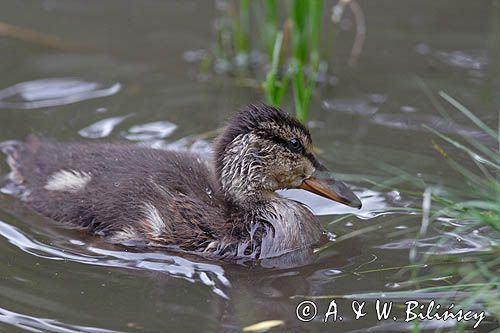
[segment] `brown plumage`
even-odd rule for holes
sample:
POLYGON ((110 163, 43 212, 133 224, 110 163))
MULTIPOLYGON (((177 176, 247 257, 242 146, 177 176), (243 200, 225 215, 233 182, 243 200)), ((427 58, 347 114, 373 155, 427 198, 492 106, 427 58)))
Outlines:
POLYGON ((307 129, 294 118, 275 108, 263 105, 248 107, 234 117, 216 143, 213 162, 188 152, 163 151, 126 144, 67 144, 51 142, 32 137, 25 142, 3 147, 12 170, 11 178, 22 190, 22 196, 28 206, 41 214, 66 225, 87 230, 110 241, 127 245, 165 246, 222 257, 259 259, 276 257, 295 250, 311 247, 320 240, 323 232, 319 222, 306 207, 297 202, 280 197, 275 191, 284 188, 303 188, 349 205, 360 207, 360 201, 339 181, 328 188, 326 183, 315 177, 316 172, 324 169, 313 155, 311 138, 307 129))

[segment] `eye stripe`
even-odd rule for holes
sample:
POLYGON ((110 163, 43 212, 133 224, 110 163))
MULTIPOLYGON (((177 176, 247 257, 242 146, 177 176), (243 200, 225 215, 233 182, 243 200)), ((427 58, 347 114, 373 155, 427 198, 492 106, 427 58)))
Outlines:
POLYGON ((313 155, 309 153, 306 154, 304 151, 304 147, 303 146, 301 151, 294 151, 294 150, 290 148, 288 140, 278 136, 268 131, 261 131, 259 134, 260 137, 264 139, 268 140, 280 145, 290 151, 290 152, 298 154, 303 156, 309 159, 314 166, 315 160, 313 155))
POLYGON ((268 139, 278 144, 291 151, 288 144, 288 141, 280 137, 274 136, 270 136, 272 137, 268 137, 268 139))
POLYGON ((310 153, 306 153, 305 151, 300 152, 296 152, 290 149, 288 142, 288 140, 284 139, 281 137, 277 136, 270 132, 266 131, 263 131, 258 135, 262 138, 273 142, 280 145, 285 148, 294 153, 303 156, 308 159, 315 168, 320 171, 323 171, 328 170, 315 158, 314 154, 310 153))
POLYGON ((261 131, 257 134, 263 139, 271 141, 284 147, 285 148, 289 149, 287 140, 280 137, 276 135, 269 131, 261 131))

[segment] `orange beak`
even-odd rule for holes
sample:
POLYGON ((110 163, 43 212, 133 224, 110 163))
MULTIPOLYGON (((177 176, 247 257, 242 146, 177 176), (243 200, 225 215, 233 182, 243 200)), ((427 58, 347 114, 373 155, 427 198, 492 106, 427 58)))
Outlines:
POLYGON ((346 205, 352 207, 360 209, 362 205, 361 201, 343 182, 334 180, 324 176, 328 173, 320 172, 315 172, 312 176, 304 181, 299 188, 303 189, 329 199, 346 205))

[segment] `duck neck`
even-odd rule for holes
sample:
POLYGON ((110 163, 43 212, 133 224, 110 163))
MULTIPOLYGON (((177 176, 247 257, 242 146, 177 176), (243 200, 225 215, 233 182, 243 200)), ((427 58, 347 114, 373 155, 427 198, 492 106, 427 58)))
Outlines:
POLYGON ((216 161, 217 171, 221 189, 227 201, 243 208, 248 207, 255 207, 255 205, 274 199, 278 197, 274 191, 275 181, 264 173, 260 149, 253 144, 257 139, 252 134, 238 135, 225 149, 222 155, 216 161))
POLYGON ((322 236, 322 228, 318 221, 308 209, 299 203, 282 197, 276 194, 250 206, 239 206, 236 213, 233 217, 243 228, 242 238, 244 246, 254 246, 251 252, 258 247, 258 256, 260 259, 280 256, 287 253, 301 249, 309 248, 313 245, 319 242, 322 236))

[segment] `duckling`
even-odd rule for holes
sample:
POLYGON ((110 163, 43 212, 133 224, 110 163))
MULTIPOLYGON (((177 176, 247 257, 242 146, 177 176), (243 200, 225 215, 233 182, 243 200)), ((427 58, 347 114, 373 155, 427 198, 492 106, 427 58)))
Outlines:
POLYGON ((80 143, 63 144, 34 137, 5 149, 13 180, 22 190, 22 197, 28 207, 42 215, 67 226, 86 230, 111 242, 131 246, 165 247, 223 258, 238 258, 261 259, 277 257, 296 250, 312 247, 324 237, 324 232, 318 220, 304 204, 280 196, 276 191, 280 189, 300 188, 347 205, 360 208, 361 201, 341 182, 330 183, 318 176, 327 169, 315 158, 310 133, 304 125, 284 111, 267 105, 251 105, 238 113, 229 123, 215 143, 213 159, 208 160, 190 152, 168 151, 117 143, 84 144, 80 143))

